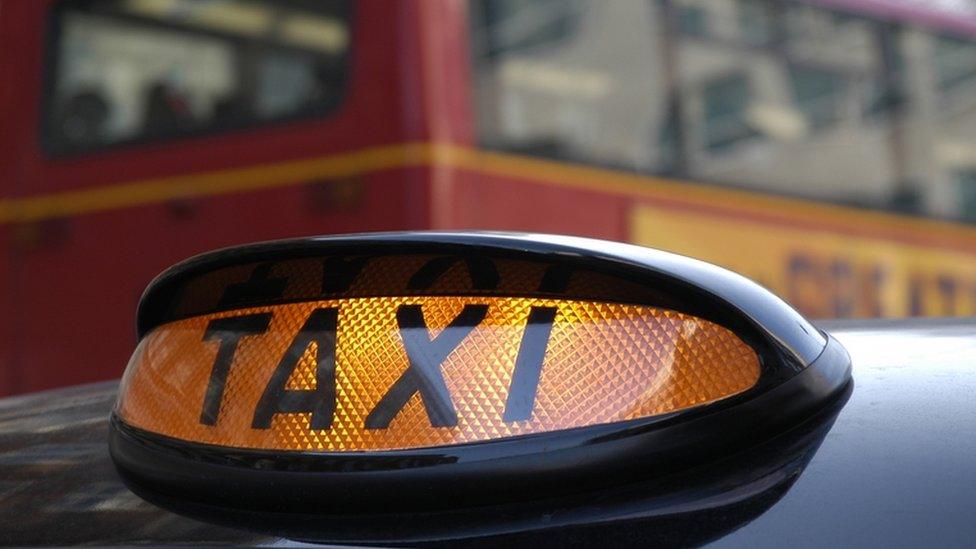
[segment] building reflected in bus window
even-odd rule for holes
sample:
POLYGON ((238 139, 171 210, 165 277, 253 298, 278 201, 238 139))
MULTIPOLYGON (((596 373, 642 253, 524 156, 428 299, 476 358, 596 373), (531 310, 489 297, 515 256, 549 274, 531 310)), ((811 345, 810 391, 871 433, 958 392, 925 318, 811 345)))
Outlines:
POLYGON ((970 186, 960 176, 976 169, 976 38, 868 17, 803 2, 763 0, 654 0, 647 2, 560 1, 540 10, 537 3, 496 0, 473 0, 471 13, 479 139, 486 147, 674 178, 681 180, 729 186, 848 205, 948 219, 974 220, 970 186), (554 34, 552 20, 573 21, 554 34))
POLYGON ((349 37, 347 2, 333 0, 324 2, 238 0, 218 2, 198 2, 191 0, 64 0, 56 4, 49 35, 55 60, 50 77, 45 132, 47 150, 55 154, 99 148, 118 143, 143 141, 224 130, 324 113, 336 106, 344 88, 349 37))
POLYGON ((963 84, 976 78, 976 46, 973 42, 950 36, 939 36, 934 39, 932 46, 935 76, 938 88, 943 91, 948 90, 957 85, 963 84))
POLYGON ((720 77, 704 84, 702 89, 703 129, 708 149, 712 151, 720 151, 729 147, 742 140, 757 136, 750 123, 749 110, 751 103, 751 92, 749 77, 743 73, 720 77))

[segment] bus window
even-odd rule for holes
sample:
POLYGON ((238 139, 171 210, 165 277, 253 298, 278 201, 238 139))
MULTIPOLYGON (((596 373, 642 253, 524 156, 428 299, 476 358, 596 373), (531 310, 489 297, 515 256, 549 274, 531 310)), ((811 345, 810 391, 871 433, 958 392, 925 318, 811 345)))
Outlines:
POLYGON ((551 21, 560 10, 535 10, 532 3, 507 0, 471 0, 472 48, 479 144, 495 149, 556 159, 835 203, 949 219, 973 220, 971 181, 965 176, 976 169, 976 83, 976 37, 947 35, 920 25, 874 19, 852 10, 830 9, 812 3, 769 0, 650 0, 646 2, 609 2, 586 0, 562 4, 562 12, 572 11, 572 23, 555 37, 551 21), (534 47, 500 48, 515 36, 534 47))
POLYGON ((651 4, 640 2, 605 2, 597 0, 566 2, 517 2, 510 0, 472 2, 471 14, 479 131, 485 145, 566 160, 580 160, 601 165, 653 169, 656 159, 648 156, 664 131, 661 103, 653 99, 662 96, 663 86, 654 73, 646 52, 657 49, 657 41, 648 28, 651 22, 651 4))
POLYGON ((48 85, 44 142, 47 152, 59 154, 96 149, 122 143, 140 142, 219 131, 324 114, 336 106, 344 89, 349 41, 349 7, 347 1, 257 0, 232 0, 201 2, 194 0, 63 0, 54 6, 50 36, 50 55, 53 61, 48 85))

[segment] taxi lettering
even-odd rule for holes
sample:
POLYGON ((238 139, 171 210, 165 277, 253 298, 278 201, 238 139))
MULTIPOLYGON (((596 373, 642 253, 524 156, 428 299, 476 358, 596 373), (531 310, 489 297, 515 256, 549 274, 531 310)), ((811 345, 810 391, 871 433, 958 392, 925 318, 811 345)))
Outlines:
MULTIPOLYGON (((467 304, 436 337, 430 338, 421 305, 403 304, 396 309, 396 322, 409 364, 396 381, 389 387, 364 420, 366 429, 385 429, 417 393, 432 427, 455 427, 458 423, 457 414, 441 370, 442 363, 488 315, 488 304, 467 304)), ((339 331, 339 308, 323 307, 312 311, 279 360, 256 405, 251 424, 253 429, 269 429, 276 413, 309 413, 311 429, 319 430, 331 428, 336 408, 336 335, 339 331), (287 383, 311 343, 316 343, 315 389, 287 389, 287 383)), ((545 353, 557 308, 536 306, 530 308, 516 360, 503 418, 507 423, 531 418, 545 353)), ((217 424, 226 381, 241 339, 264 334, 269 329, 272 313, 259 313, 211 320, 202 340, 220 342, 204 398, 199 423, 210 426, 217 424)), ((437 257, 427 262, 410 279, 406 287, 416 290, 428 289, 457 262, 464 262, 475 289, 493 289, 499 285, 499 275, 493 263, 486 258, 437 257)), ((221 301, 224 306, 259 296, 266 299, 282 295, 286 280, 271 276, 271 264, 256 266, 248 281, 228 286, 221 301)), ((367 263, 368 258, 328 258, 322 284, 323 292, 333 293, 347 290, 367 263)), ((550 291, 557 285, 564 288, 568 273, 551 269, 543 275, 540 289, 550 291)))

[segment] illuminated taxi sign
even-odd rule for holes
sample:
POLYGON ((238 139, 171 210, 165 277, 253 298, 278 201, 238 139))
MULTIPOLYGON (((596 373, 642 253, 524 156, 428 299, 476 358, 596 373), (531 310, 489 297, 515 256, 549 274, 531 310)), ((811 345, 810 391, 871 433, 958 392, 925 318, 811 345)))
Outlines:
POLYGON ((487 440, 648 417, 711 402, 748 390, 759 378, 759 361, 754 351, 728 330, 706 320, 654 307, 582 301, 470 296, 466 297, 378 297, 286 304, 188 318, 160 326, 143 339, 129 367, 118 408, 119 417, 132 427, 182 440, 223 446, 272 450, 364 451, 426 447, 487 440))
MULTIPOLYGON (((110 429, 110 453, 120 473, 139 494, 181 512, 236 514, 248 525, 273 516, 272 532, 291 531, 302 540, 323 514, 400 517, 425 510, 497 504, 523 498, 549 498, 679 470, 738 451, 800 425, 849 388, 850 360, 841 346, 768 291, 741 276, 692 259, 623 244, 546 235, 482 233, 380 233, 272 242, 212 252, 175 266, 155 279, 140 301, 137 324, 140 341, 124 375, 110 429)), ((338 535, 333 521, 325 539, 338 535)))

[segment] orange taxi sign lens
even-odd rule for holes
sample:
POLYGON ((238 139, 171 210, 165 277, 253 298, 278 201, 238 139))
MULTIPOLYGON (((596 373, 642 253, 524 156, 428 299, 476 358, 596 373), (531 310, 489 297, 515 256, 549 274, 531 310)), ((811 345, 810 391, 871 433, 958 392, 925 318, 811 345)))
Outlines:
POLYGON ((116 411, 121 420, 135 428, 185 441, 229 447, 281 451, 367 451, 417 448, 482 441, 647 417, 713 402, 746 391, 758 382, 760 369, 757 353, 730 331, 706 320, 660 308, 604 302, 528 298, 415 296, 351 298, 248 308, 178 320, 157 327, 143 338, 126 370, 116 411))

